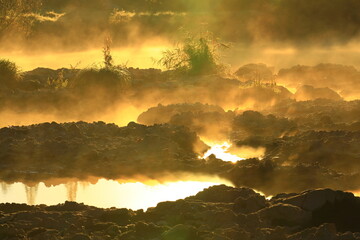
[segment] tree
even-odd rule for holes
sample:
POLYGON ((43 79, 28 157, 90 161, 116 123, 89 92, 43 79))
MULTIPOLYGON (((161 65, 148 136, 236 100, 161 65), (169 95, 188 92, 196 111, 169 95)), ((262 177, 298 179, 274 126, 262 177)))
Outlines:
POLYGON ((0 59, 0 88, 8 88, 12 89, 12 88, 16 87, 18 80, 20 80, 20 73, 19 69, 16 65, 15 63, 8 61, 10 60, 0 59))
POLYGON ((21 30, 28 29, 31 25, 34 19, 30 15, 35 12, 40 8, 41 4, 41 0, 0 0, 0 37, 6 32, 14 29, 21 30))

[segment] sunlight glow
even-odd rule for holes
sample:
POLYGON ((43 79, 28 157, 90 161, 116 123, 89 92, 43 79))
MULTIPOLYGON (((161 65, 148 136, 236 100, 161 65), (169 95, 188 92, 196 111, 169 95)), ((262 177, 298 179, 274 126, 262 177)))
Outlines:
POLYGON ((354 194, 355 197, 360 197, 360 190, 348 190, 345 192, 350 192, 354 194))
POLYGON ((202 158, 206 158, 210 156, 212 154, 214 154, 217 158, 222 159, 222 160, 231 162, 236 163, 237 161, 244 160, 244 158, 242 158, 236 155, 231 154, 229 151, 229 148, 233 145, 228 142, 223 142, 225 143, 212 145, 211 149, 210 149, 206 152, 202 158))
POLYGON ((261 191, 254 189, 253 188, 254 191, 262 196, 263 196, 268 200, 272 200, 270 199, 274 196, 272 195, 267 195, 269 196, 265 195, 266 194, 261 191))

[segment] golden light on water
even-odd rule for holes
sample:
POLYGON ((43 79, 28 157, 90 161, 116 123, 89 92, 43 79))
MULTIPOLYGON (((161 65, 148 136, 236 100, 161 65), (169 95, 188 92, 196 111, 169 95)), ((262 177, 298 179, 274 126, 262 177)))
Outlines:
MULTIPOLYGON (((3 53, 2 58, 8 59, 16 63, 20 67, 22 71, 28 71, 40 67, 42 67, 54 69, 75 67, 78 68, 87 68, 96 66, 102 64, 103 60, 103 54, 100 47, 92 50, 73 52, 55 52, 43 53, 39 55, 31 53, 15 52, 3 53)), ((163 51, 167 50, 167 45, 155 45, 151 46, 141 46, 122 48, 116 48, 111 50, 111 51, 115 64, 125 64, 129 67, 151 68, 155 67, 160 68, 154 63, 154 59, 160 59, 163 51)))
POLYGON ((83 115, 77 116, 67 115, 62 112, 58 111, 59 112, 53 111, 55 112, 42 113, 34 111, 22 112, 8 110, 0 112, 0 119, 2 120, 0 123, 0 128, 4 127, 13 126, 17 126, 37 124, 55 121, 60 123, 65 122, 69 122, 86 121, 90 122, 99 121, 103 121, 109 123, 114 123, 119 126, 125 126, 132 121, 136 121, 138 115, 146 110, 145 108, 139 108, 132 105, 128 104, 119 103, 112 108, 108 110, 96 115, 84 116, 83 115))
POLYGON ((88 205, 105 208, 113 207, 135 209, 146 209, 150 207, 155 207, 159 202, 168 201, 173 201, 191 196, 208 187, 221 184, 232 186, 230 182, 215 176, 199 176, 198 179, 178 181, 160 182, 154 180, 146 182, 122 182, 111 180, 100 179, 95 182, 79 181, 73 181, 53 186, 43 183, 28 186, 22 183, 5 184, 1 184, 2 190, 0 194, 0 202, 11 202, 33 204, 40 204, 53 205, 61 203, 67 200, 74 201, 88 205))

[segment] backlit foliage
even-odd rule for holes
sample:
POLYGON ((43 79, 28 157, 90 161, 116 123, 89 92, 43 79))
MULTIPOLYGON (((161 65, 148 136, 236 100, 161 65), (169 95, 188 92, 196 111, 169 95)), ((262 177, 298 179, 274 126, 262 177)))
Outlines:
POLYGON ((27 30, 31 25, 34 19, 30 15, 35 12, 40 8, 41 4, 41 0, 0 0, 0 36, 6 32, 12 30, 27 30))
POLYGON ((207 36, 201 36, 199 37, 187 37, 184 42, 173 49, 167 50, 164 52, 162 58, 158 61, 158 65, 159 64, 167 69, 189 74, 190 75, 198 75, 215 74, 220 72, 225 68, 220 64, 218 62, 219 57, 218 55, 218 51, 220 47, 228 47, 223 44, 218 43, 214 38, 207 36))

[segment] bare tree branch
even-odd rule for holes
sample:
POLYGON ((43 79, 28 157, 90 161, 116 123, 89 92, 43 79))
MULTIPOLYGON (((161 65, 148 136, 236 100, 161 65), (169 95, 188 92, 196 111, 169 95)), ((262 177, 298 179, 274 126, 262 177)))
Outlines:
POLYGON ((41 4, 41 0, 0 0, 0 37, 7 32, 13 30, 23 30, 31 26, 33 20, 29 14, 33 13, 39 10, 41 4))

